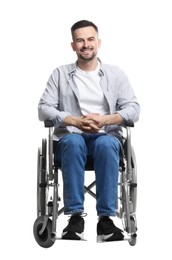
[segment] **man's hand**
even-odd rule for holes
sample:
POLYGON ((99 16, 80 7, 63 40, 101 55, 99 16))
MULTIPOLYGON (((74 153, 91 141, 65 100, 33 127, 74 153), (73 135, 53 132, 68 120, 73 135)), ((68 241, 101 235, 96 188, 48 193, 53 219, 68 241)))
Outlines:
POLYGON ((96 114, 92 113, 94 114, 89 114, 82 116, 86 119, 89 119, 90 120, 100 128, 101 128, 106 125, 106 121, 107 121, 106 115, 102 115, 96 114))
POLYGON ((103 115, 96 114, 92 113, 94 114, 83 115, 85 116, 83 117, 93 121, 95 125, 96 124, 99 128, 101 128, 106 125, 119 125, 123 123, 123 119, 122 118, 119 114, 103 115))
POLYGON ((69 116, 65 118, 64 123, 69 126, 74 126, 81 130, 82 131, 88 133, 95 133, 99 132, 100 128, 96 122, 96 121, 91 119, 91 118, 83 116, 79 117, 78 117, 69 116))
POLYGON ((96 113, 91 113, 93 114, 89 114, 79 117, 77 117, 69 116, 65 118, 64 123, 68 126, 74 126, 81 130, 82 131, 88 133, 97 133, 103 126, 108 125, 119 125, 123 123, 123 119, 122 118, 119 114, 105 115, 100 115, 96 113))

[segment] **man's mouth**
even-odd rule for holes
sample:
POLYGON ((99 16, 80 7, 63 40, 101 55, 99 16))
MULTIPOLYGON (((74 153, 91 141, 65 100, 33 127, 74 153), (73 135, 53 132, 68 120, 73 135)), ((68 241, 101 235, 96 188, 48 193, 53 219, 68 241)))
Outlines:
POLYGON ((82 52, 86 53, 92 51, 92 48, 82 48, 81 51, 82 52))

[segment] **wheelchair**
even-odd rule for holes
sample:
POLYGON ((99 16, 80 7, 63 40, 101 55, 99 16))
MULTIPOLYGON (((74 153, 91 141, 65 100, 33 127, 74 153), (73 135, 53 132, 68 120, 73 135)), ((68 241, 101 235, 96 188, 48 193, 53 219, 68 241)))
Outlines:
MULTIPOLYGON (((38 148, 37 169, 37 217, 34 223, 33 228, 34 237, 39 246, 46 248, 51 247, 57 239, 56 232, 56 225, 57 219, 64 211, 64 207, 59 208, 59 206, 61 199, 59 195, 59 180, 58 176, 60 168, 59 168, 54 159, 53 148, 53 137, 54 127, 52 121, 48 120, 44 122, 44 126, 49 129, 47 138, 42 139, 42 145, 38 148)), ((126 234, 124 240, 127 240, 131 246, 135 246, 137 239, 137 226, 136 213, 137 191, 137 173, 136 160, 134 150, 131 144, 131 129, 129 128, 134 126, 133 123, 129 123, 124 128, 125 132, 125 136, 123 136, 123 152, 121 157, 119 170, 118 191, 117 215, 122 221, 123 229, 126 234)), ((89 194, 94 198, 96 198, 96 194, 91 189, 96 185, 96 181, 91 182, 88 186, 84 186, 85 193, 89 194)), ((93 165, 89 157, 85 167, 85 171, 94 171, 93 165)))

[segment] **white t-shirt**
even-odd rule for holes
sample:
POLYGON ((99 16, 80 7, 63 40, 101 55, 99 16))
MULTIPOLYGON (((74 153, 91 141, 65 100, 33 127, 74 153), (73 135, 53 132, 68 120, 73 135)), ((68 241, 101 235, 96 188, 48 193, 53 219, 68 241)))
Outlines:
POLYGON ((78 89, 79 95, 79 101, 82 114, 84 115, 92 113, 97 113, 101 115, 108 114, 109 112, 109 108, 107 102, 100 85, 100 78, 99 71, 100 63, 96 69, 97 70, 87 72, 82 70, 78 67, 77 68, 74 80, 78 89))

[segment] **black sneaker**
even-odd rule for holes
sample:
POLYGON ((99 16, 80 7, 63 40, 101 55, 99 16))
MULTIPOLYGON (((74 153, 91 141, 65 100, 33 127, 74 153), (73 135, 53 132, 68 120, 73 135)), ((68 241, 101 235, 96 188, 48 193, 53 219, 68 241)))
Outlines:
POLYGON ((103 216, 99 221, 97 225, 97 242, 110 241, 117 241, 122 240, 124 239, 124 235, 122 233, 123 231, 115 226, 112 220, 107 216, 103 216))
POLYGON ((83 239, 84 239, 84 220, 81 216, 76 214, 77 215, 72 215, 69 221, 69 223, 65 229, 63 231, 62 235, 62 239, 78 240, 83 239))

